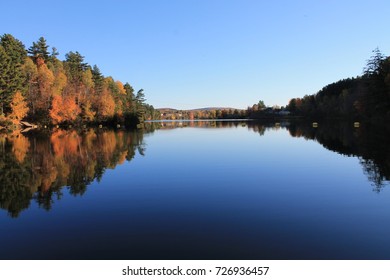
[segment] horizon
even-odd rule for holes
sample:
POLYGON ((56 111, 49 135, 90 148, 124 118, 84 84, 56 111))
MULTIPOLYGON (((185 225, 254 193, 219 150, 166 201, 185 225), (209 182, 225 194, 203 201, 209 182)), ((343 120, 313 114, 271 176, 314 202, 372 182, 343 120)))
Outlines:
POLYGON ((226 107, 245 109, 261 100, 268 106, 286 106, 290 99, 316 93, 325 86, 336 81, 361 75, 366 62, 377 46, 387 56, 390 48, 390 39, 385 35, 389 20, 386 14, 390 7, 390 3, 383 1, 360 2, 352 1, 329 1, 325 3, 308 1, 296 3, 281 1, 262 3, 258 1, 163 1, 152 1, 134 2, 112 1, 97 5, 93 2, 59 1, 53 6, 50 1, 44 0, 40 6, 28 6, 18 2, 3 3, 3 15, 0 19, 1 34, 9 33, 24 43, 27 49, 43 35, 50 47, 56 47, 60 53, 59 58, 64 59, 65 54, 71 51, 78 51, 89 65, 97 65, 105 76, 111 76, 116 80, 129 83, 136 89, 145 89, 147 102, 156 108, 169 107, 185 110, 208 107, 226 107))

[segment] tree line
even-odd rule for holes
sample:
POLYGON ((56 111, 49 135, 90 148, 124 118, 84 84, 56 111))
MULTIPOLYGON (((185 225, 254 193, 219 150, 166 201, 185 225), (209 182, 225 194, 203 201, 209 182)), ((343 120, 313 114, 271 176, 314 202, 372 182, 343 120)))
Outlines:
POLYGON ((142 88, 136 92, 129 83, 124 83, 109 76, 105 77, 96 65, 91 66, 84 61, 84 57, 78 52, 71 51, 65 55, 65 60, 61 61, 58 57, 59 53, 55 47, 51 48, 51 53, 45 38, 41 37, 27 49, 22 42, 15 38, 10 34, 4 34, 0 39, 0 126, 16 125, 23 119, 45 125, 93 123, 125 123, 131 125, 158 117, 159 113, 150 105, 146 103, 145 95, 142 88))
POLYGON ((306 95, 302 98, 292 98, 286 108, 294 115, 315 118, 339 118, 343 119, 352 118, 356 120, 368 120, 381 121, 390 120, 390 58, 383 55, 379 49, 374 49, 372 57, 368 60, 362 76, 353 78, 344 79, 326 86, 317 93, 312 95, 306 95))

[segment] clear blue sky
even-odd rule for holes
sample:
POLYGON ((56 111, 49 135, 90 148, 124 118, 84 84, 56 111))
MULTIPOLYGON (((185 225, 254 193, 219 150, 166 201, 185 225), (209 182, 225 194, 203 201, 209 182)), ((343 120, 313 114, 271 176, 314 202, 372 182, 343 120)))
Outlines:
POLYGON ((148 102, 156 107, 172 107, 182 109, 211 106, 245 108, 261 99, 268 105, 286 105, 291 98, 315 93, 327 84, 345 78, 360 75, 365 64, 373 49, 377 47, 386 55, 390 55, 390 0, 347 1, 335 0, 319 1, 203 0, 135 0, 86 1, 76 0, 58 1, 5 1, 1 2, 0 34, 11 33, 28 47, 41 36, 45 37, 49 45, 58 48, 61 59, 68 51, 79 51, 90 65, 97 64, 104 75, 131 84, 137 90, 143 87, 148 102))

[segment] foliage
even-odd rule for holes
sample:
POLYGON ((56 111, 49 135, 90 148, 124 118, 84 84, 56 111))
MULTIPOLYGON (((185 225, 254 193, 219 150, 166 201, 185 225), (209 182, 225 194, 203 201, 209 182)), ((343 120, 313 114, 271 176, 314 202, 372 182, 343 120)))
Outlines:
POLYGON ((0 115, 8 113, 10 110, 10 103, 14 94, 19 90, 24 90, 25 86, 24 82, 25 78, 23 77, 22 66, 25 61, 26 55, 27 54, 23 44, 19 40, 15 39, 11 34, 5 34, 0 37, 0 106, 0 115))
POLYGON ((376 121, 383 122, 390 119, 390 58, 385 56, 377 49, 375 49, 371 58, 367 61, 367 65, 364 69, 363 76, 359 77, 346 79, 327 85, 317 93, 313 95, 307 95, 302 98, 294 98, 290 100, 287 109, 296 115, 314 118, 346 118, 375 120, 376 121))
POLYGON ((0 39, 0 115, 6 122, 10 117, 14 121, 21 119, 20 112, 29 112, 24 117, 33 122, 60 124, 74 122, 91 122, 124 123, 134 125, 148 119, 159 117, 152 106, 146 104, 143 90, 138 91, 137 96, 134 96, 134 88, 128 83, 123 83, 110 77, 104 77, 99 68, 95 64, 92 68, 84 61, 84 57, 78 52, 70 52, 65 55, 65 62, 57 59, 58 51, 53 46, 51 55, 45 38, 41 37, 29 47, 27 52, 22 43, 9 34, 4 34, 0 39), (19 92, 18 98, 23 96, 28 108, 21 111, 21 106, 17 111, 19 115, 15 116, 15 107, 11 107, 15 93, 19 92))
MULTIPOLYGON (((49 53, 48 49, 49 47, 46 42, 45 38, 42 37, 41 36, 37 42, 33 42, 33 44, 28 50, 28 54, 30 54, 34 59, 41 58, 45 60, 43 61, 48 61, 50 53, 49 53)), ((56 53, 56 51, 53 52, 56 53)))
POLYGON ((15 123, 18 123, 26 116, 29 109, 25 100, 20 91, 17 91, 12 100, 10 104, 11 110, 11 112, 8 117, 15 123))
POLYGON ((65 97, 59 96, 61 95, 57 95, 53 97, 52 107, 50 110, 50 116, 52 120, 53 124, 57 124, 65 122, 69 122, 74 121, 77 117, 81 110, 80 109, 77 105, 74 98, 70 96, 65 97))

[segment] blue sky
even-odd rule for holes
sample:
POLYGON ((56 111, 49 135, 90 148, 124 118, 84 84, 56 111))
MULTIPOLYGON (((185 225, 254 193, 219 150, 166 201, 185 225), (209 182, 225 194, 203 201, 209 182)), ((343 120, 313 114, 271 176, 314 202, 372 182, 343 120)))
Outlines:
POLYGON ((58 48, 61 59, 68 51, 79 51, 90 65, 98 65, 104 75, 131 84, 137 90, 143 87, 148 102, 156 107, 172 107, 182 109, 213 106, 245 108, 261 99, 268 105, 286 105, 291 98, 315 93, 324 86, 340 79, 360 75, 367 59, 371 56, 372 50, 378 47, 386 55, 390 55, 390 0, 348 1, 312 1, 208 0, 158 0, 62 1, 45 1, 36 2, 26 1, 5 1, 1 3, 0 34, 11 33, 28 47, 41 36, 45 37, 49 45, 58 48))

